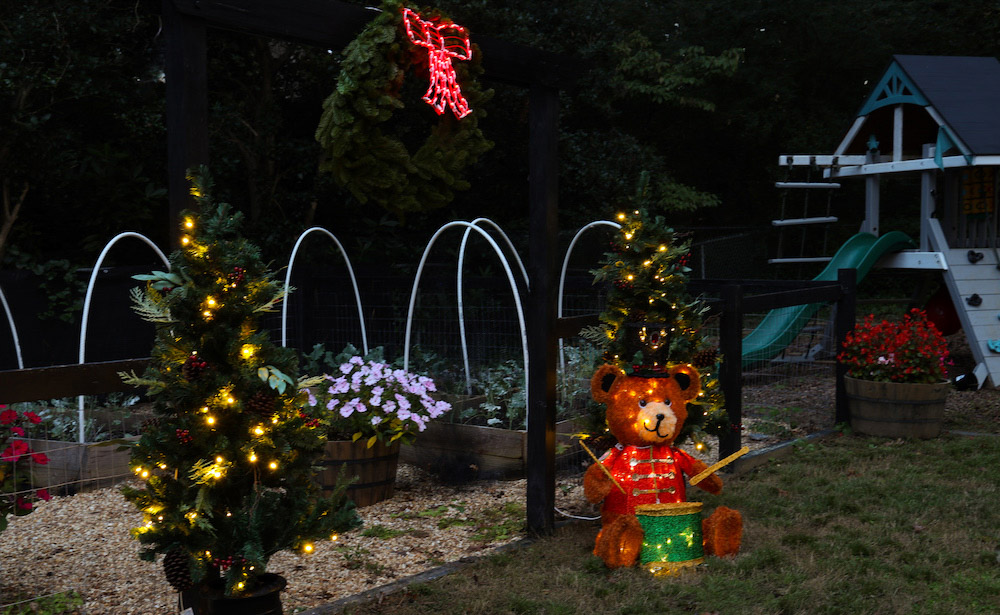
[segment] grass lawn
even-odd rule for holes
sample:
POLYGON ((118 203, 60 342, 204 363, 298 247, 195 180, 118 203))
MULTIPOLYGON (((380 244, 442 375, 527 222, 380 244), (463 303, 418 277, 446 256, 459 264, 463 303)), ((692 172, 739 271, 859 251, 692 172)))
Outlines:
POLYGON ((448 576, 383 598, 381 602, 347 608, 344 613, 443 614, 610 614, 685 613, 731 615, 744 614, 906 614, 1000 613, 1000 437, 964 437, 948 435, 929 441, 899 441, 844 435, 796 446, 794 451, 745 475, 728 478, 725 492, 716 498, 694 488, 688 495, 704 502, 707 513, 720 503, 741 510, 745 519, 743 552, 731 560, 709 559, 703 569, 677 578, 654 578, 640 569, 609 571, 590 551, 598 528, 596 522, 573 523, 523 549, 499 553, 448 576))

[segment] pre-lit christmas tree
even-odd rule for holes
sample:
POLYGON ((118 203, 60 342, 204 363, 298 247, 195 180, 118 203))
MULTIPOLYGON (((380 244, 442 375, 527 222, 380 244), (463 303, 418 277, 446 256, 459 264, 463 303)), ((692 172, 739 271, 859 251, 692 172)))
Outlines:
POLYGON ((601 315, 602 325, 587 336, 605 348, 605 360, 616 365, 629 374, 653 377, 675 365, 685 363, 695 365, 701 374, 702 393, 696 401, 689 403, 689 416, 677 443, 689 435, 702 449, 704 433, 720 435, 728 423, 718 377, 719 357, 716 348, 702 332, 703 317, 708 307, 701 301, 691 297, 687 291, 689 244, 680 240, 663 216, 650 214, 649 177, 644 173, 627 210, 617 214, 617 222, 622 226, 611 241, 611 250, 606 253, 601 268, 594 271, 595 281, 611 282, 605 311, 601 315))
POLYGON ((125 376, 127 381, 146 386, 155 403, 156 418, 148 423, 132 454, 131 467, 145 485, 123 488, 124 496, 144 513, 145 524, 132 532, 144 546, 139 556, 150 561, 163 552, 168 579, 178 590, 224 575, 226 594, 238 596, 254 588, 273 554, 286 548, 312 551, 312 543, 358 524, 357 516, 340 488, 324 499, 313 480, 312 466, 323 447, 323 435, 317 422, 304 413, 296 382, 297 361, 293 351, 274 345, 259 325, 261 317, 283 299, 283 289, 263 264, 258 248, 240 236, 241 215, 209 199, 210 183, 204 171, 191 181, 199 212, 183 212, 181 248, 170 256, 170 271, 134 277, 147 283, 132 292, 137 313, 157 325, 151 364, 143 377, 125 376))

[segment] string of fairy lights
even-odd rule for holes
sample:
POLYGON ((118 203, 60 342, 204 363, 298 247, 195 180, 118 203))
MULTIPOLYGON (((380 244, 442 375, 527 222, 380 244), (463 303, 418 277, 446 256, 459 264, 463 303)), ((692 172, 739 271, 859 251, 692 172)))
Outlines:
POLYGON ((689 402, 690 415, 677 443, 690 436, 697 451, 705 451, 708 434, 719 436, 729 427, 718 372, 720 359, 716 348, 702 332, 705 303, 699 299, 687 297, 689 247, 666 223, 662 216, 654 216, 643 206, 616 214, 620 228, 611 240, 611 250, 606 253, 602 267, 594 272, 596 281, 611 282, 606 309, 601 315, 606 360, 617 365, 627 373, 637 373, 654 376, 682 363, 693 364, 699 371, 702 381, 702 390, 696 399, 689 402), (633 339, 629 340, 630 328, 634 328, 633 339))
MULTIPOLYGON (((196 445, 205 449, 215 446, 220 451, 213 455, 192 461, 170 447, 138 446, 132 458, 131 471, 148 486, 137 499, 142 503, 143 525, 132 530, 132 534, 144 542, 156 542, 159 533, 166 542, 182 527, 203 530, 221 517, 231 519, 234 511, 202 504, 203 494, 200 490, 195 501, 178 506, 153 484, 160 477, 185 482, 199 489, 221 488, 230 477, 252 478, 252 483, 258 486, 267 475, 277 475, 283 464, 289 463, 299 454, 295 449, 276 447, 273 431, 285 428, 290 421, 297 421, 293 429, 316 430, 317 424, 304 422, 294 394, 274 405, 270 416, 259 416, 247 410, 248 399, 241 399, 235 380, 244 372, 256 373, 267 386, 282 393, 290 385, 295 392, 295 382, 273 365, 265 364, 260 343, 251 339, 258 331, 246 318, 237 326, 237 338, 231 356, 216 359, 230 364, 231 377, 227 382, 203 395, 202 403, 172 408, 186 428, 176 428, 176 440, 181 446, 196 445), (245 441, 234 441, 229 430, 241 431, 241 423, 247 423, 245 441)), ((225 309, 231 304, 242 315, 251 303, 253 312, 263 311, 281 299, 283 292, 274 290, 268 280, 247 280, 245 269, 235 266, 231 272, 211 273, 212 263, 206 263, 210 272, 199 279, 215 277, 206 289, 189 283, 184 292, 204 292, 203 297, 186 297, 198 310, 197 315, 205 324, 232 319, 225 309)), ((231 587, 237 592, 247 589, 259 566, 239 556, 202 549, 188 552, 206 568, 233 569, 237 576, 231 587)), ((198 218, 187 214, 182 222, 181 250, 193 263, 211 256, 212 247, 198 240, 198 218)), ((165 311, 178 281, 176 274, 163 274, 163 279, 148 285, 147 297, 165 311)), ((195 349, 180 353, 187 355, 180 370, 190 383, 197 381, 204 372, 215 368, 195 349)), ((184 348, 185 341, 177 334, 165 357, 163 371, 178 376, 169 358, 184 348)), ((291 546, 304 555, 316 551, 311 540, 298 540, 291 546)), ((335 531, 329 538, 335 542, 339 536, 335 531)))

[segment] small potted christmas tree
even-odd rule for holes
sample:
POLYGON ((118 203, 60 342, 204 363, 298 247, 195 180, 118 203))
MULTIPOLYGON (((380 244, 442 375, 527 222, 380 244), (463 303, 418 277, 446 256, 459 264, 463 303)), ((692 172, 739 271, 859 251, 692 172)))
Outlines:
POLYGON ((313 479, 313 464, 325 445, 318 421, 303 412, 303 398, 296 385, 297 362, 293 351, 273 345, 259 321, 283 299, 283 290, 262 261, 258 248, 240 236, 241 215, 209 199, 210 182, 204 170, 191 180, 199 211, 182 213, 181 248, 170 256, 170 271, 134 276, 147 284, 133 291, 136 312, 157 326, 151 365, 142 377, 122 374, 129 383, 146 386, 155 403, 155 416, 132 451, 131 466, 144 485, 123 487, 123 495, 144 513, 145 524, 132 532, 143 546, 139 556, 150 561, 162 552, 167 578, 196 612, 256 612, 255 602, 268 613, 281 611, 278 593, 286 581, 266 571, 268 559, 285 548, 311 552, 313 541, 327 539, 359 523, 352 504, 344 497, 345 484, 324 499, 313 479), (241 600, 238 607, 220 605, 241 600))
POLYGON ((611 282, 605 310, 601 315, 602 325, 588 330, 584 335, 604 348, 606 362, 618 366, 627 374, 654 377, 679 364, 693 364, 701 374, 701 395, 689 404, 687 421, 677 443, 690 436, 699 450, 704 449, 704 434, 721 435, 728 423, 718 376, 719 357, 716 348, 702 332, 703 318, 708 308, 703 301, 691 297, 687 290, 689 247, 667 223, 664 217, 649 212, 653 205, 648 173, 643 173, 626 210, 615 216, 621 227, 614 236, 600 268, 592 272, 596 282, 611 282))

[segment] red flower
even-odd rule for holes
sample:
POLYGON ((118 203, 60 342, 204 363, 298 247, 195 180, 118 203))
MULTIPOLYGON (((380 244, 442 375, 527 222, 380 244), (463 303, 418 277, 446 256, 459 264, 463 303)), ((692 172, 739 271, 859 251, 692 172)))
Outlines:
POLYGON ((14 426, 12 427, 11 428, 11 432, 18 436, 23 437, 25 434, 24 429, 18 426, 14 426))
POLYGON ((13 410, 8 408, 3 410, 0 414, 0 424, 6 425, 11 423, 17 420, 18 416, 17 412, 13 410))
POLYGON ((848 374, 852 377, 869 380, 926 383, 938 382, 946 378, 945 365, 949 366, 947 344, 944 338, 922 310, 912 310, 899 322, 883 321, 876 323, 873 315, 869 315, 846 336, 842 351, 837 358, 849 368, 848 374))
POLYGON ((45 501, 51 500, 51 496, 46 489, 38 489, 36 492, 36 496, 41 499, 45 501))
POLYGON ((33 412, 29 411, 24 413, 24 415, 30 422, 34 424, 38 424, 42 422, 42 418, 33 412))
POLYGON ((47 457, 44 453, 36 452, 32 452, 31 455, 33 462, 40 465, 46 465, 49 461, 47 457))
POLYGON ((17 496, 16 501, 16 507, 26 510, 32 510, 32 503, 25 499, 20 496, 17 496))
POLYGON ((21 440, 13 440, 9 446, 0 454, 0 458, 4 461, 16 461, 22 455, 28 452, 29 448, 25 442, 21 440))

